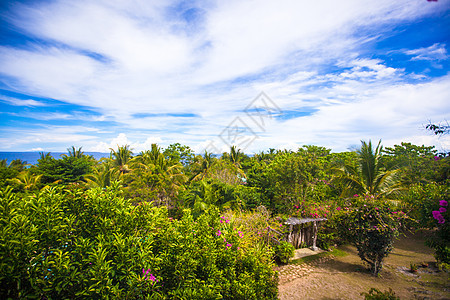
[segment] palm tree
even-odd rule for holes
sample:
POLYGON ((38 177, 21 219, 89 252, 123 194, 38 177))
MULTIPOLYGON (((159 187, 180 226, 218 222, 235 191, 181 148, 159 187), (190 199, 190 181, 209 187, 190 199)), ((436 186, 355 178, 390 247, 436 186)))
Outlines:
POLYGON ((17 178, 12 179, 16 182, 24 185, 24 189, 27 190, 31 190, 39 185, 42 174, 38 175, 34 175, 29 171, 25 171, 21 173, 17 176, 17 178))
POLYGON ((85 175, 84 178, 86 179, 88 186, 105 188, 112 185, 112 182, 119 181, 122 175, 118 169, 113 168, 112 162, 105 159, 106 161, 102 163, 95 169, 94 169, 93 173, 85 175))
POLYGON ((139 168, 147 168, 152 165, 156 165, 157 164, 159 160, 165 159, 160 147, 158 147, 156 143, 151 145, 151 150, 142 151, 142 152, 131 160, 131 164, 139 168))
POLYGON ((118 169, 121 174, 129 173, 130 169, 128 165, 132 158, 132 151, 129 147, 129 145, 124 145, 126 146, 118 146, 118 150, 116 152, 114 149, 110 148, 111 152, 110 154, 110 158, 113 162, 114 166, 118 169))
POLYGON ((240 163, 243 157, 243 154, 239 148, 237 151, 235 146, 232 146, 230 149, 230 160, 236 167, 240 169, 241 167, 241 163, 240 163))
POLYGON ((340 184, 343 188, 342 192, 342 196, 349 196, 353 194, 364 195, 370 195, 378 197, 386 196, 401 191, 402 189, 400 174, 398 169, 387 170, 382 167, 381 160, 381 156, 382 148, 380 140, 376 148, 374 150, 370 139, 368 143, 361 141, 362 144, 360 149, 356 151, 358 156, 358 163, 356 167, 348 165, 344 165, 336 170, 336 175, 333 181, 340 184))
POLYGON ((131 164, 133 167, 133 176, 145 186, 146 186, 156 193, 159 203, 165 202, 168 207, 170 200, 174 198, 186 180, 186 176, 182 172, 183 168, 182 164, 178 162, 174 163, 174 162, 166 159, 160 148, 156 144, 152 144, 151 150, 144 151, 132 159, 131 164))
POLYGON ((192 190, 188 195, 186 200, 188 205, 193 208, 193 212, 194 216, 197 216, 216 204, 217 199, 214 194, 211 184, 207 183, 205 180, 201 180, 196 183, 192 190))
POLYGON ((40 157, 39 160, 46 160, 52 158, 51 154, 50 152, 44 153, 46 152, 39 152, 40 157))
POLYGON ((67 148, 69 154, 64 154, 61 156, 81 158, 84 156, 84 152, 80 150, 83 148, 81 147, 77 149, 76 150, 75 146, 71 146, 70 148, 67 148))
POLYGON ((196 173, 191 180, 191 181, 200 180, 209 176, 211 169, 215 161, 215 159, 212 153, 207 153, 209 152, 205 151, 204 156, 197 156, 195 160, 195 163, 196 173))

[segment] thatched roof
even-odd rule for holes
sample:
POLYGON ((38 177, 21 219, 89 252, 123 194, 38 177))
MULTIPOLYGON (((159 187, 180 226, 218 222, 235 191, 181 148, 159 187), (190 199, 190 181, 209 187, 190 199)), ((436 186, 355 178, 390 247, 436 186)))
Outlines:
POLYGON ((325 221, 328 219, 324 218, 305 218, 299 219, 295 217, 289 217, 285 222, 285 224, 290 225, 294 225, 307 223, 321 221, 325 221))

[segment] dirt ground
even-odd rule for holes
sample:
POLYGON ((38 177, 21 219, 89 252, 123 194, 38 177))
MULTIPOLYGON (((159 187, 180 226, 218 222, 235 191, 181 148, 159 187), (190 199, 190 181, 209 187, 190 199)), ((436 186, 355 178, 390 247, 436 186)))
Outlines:
POLYGON ((356 248, 349 246, 343 246, 338 249, 345 251, 348 255, 339 257, 329 256, 323 257, 312 262, 297 265, 292 264, 278 268, 280 280, 279 289, 279 298, 283 300, 300 299, 364 299, 361 292, 368 292, 370 288, 376 288, 381 291, 385 291, 391 288, 400 299, 450 299, 450 292, 449 273, 437 270, 434 263, 433 250, 423 245, 428 232, 419 232, 414 234, 409 234, 395 242, 393 252, 385 259, 385 263, 379 277, 374 277, 366 270, 365 266, 357 255, 356 248), (429 267, 420 267, 415 275, 409 271, 411 263, 418 265, 425 263, 429 267))

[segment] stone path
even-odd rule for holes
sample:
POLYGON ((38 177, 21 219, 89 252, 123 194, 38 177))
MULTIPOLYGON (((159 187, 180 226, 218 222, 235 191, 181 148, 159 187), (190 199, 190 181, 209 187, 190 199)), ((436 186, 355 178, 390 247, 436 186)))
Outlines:
POLYGON ((281 266, 275 268, 279 273, 279 284, 281 285, 302 277, 308 276, 310 274, 314 271, 318 264, 331 260, 335 258, 333 255, 327 255, 329 256, 322 257, 310 263, 304 263, 296 265, 297 264, 292 264, 281 266))
POLYGON ((294 257, 293 257, 289 260, 295 260, 304 257, 309 256, 316 255, 325 251, 319 248, 315 249, 317 250, 312 250, 309 248, 299 248, 301 249, 296 249, 294 253, 294 257))

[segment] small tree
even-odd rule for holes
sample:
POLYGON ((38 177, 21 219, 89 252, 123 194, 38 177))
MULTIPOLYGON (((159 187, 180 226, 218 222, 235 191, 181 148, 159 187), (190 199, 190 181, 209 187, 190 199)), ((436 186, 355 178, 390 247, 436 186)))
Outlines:
POLYGON ((403 223, 408 217, 404 212, 391 210, 389 205, 380 201, 372 200, 364 202, 357 198, 353 206, 339 211, 337 215, 339 225, 338 227, 344 237, 356 247, 360 258, 369 265, 369 268, 373 275, 378 275, 382 268, 384 258, 392 251, 394 239, 399 236, 399 231, 403 223))

